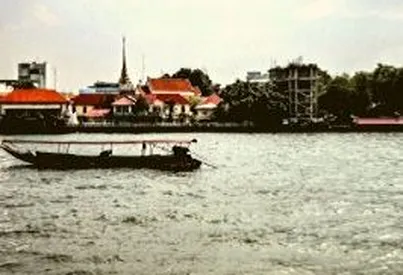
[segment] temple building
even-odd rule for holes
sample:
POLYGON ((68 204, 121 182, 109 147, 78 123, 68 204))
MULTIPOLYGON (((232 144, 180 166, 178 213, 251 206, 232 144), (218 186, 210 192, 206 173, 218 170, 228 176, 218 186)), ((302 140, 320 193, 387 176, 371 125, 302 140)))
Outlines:
POLYGON ((134 91, 134 87, 130 80, 127 70, 126 57, 126 40, 124 36, 123 39, 122 58, 122 66, 121 73, 119 81, 119 87, 122 92, 127 92, 134 91))
POLYGON ((14 90, 6 95, 0 97, 0 127, 1 131, 10 132, 33 132, 50 127, 58 126, 64 123, 62 117, 64 112, 67 108, 68 102, 61 94, 54 90, 33 88, 35 89, 26 89, 14 90))

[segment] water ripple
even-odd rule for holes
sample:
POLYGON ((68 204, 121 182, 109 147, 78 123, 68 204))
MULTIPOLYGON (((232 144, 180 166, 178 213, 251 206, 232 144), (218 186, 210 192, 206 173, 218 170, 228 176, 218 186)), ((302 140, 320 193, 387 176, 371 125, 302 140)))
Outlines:
MULTIPOLYGON (((192 149, 216 165, 218 169, 204 167, 193 173, 170 173, 158 171, 125 169, 65 171, 39 171, 23 165, 0 151, 0 265, 0 273, 44 274, 250 274, 403 274, 403 221, 401 215, 403 208, 403 134, 287 134, 196 134, 191 136, 200 140, 192 149)), ((93 140, 161 138, 160 134, 138 135, 73 134, 62 136, 38 136, 39 139, 89 139, 93 140)), ((189 138, 187 134, 169 134, 166 138, 189 138)))

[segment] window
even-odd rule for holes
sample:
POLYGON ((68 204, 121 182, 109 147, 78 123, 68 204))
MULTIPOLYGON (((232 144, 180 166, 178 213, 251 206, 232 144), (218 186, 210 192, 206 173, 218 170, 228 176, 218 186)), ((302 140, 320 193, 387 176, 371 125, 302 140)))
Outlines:
POLYGON ((186 106, 184 105, 182 105, 182 113, 185 113, 186 111, 186 106))
POLYGON ((86 114, 87 112, 87 106, 84 106, 83 109, 83 113, 86 114))

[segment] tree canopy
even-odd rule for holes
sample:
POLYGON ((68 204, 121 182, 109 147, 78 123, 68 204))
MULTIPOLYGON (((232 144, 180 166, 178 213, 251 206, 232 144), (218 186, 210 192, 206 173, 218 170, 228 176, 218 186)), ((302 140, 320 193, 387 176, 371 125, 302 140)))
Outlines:
POLYGON ((213 87, 212 82, 210 78, 206 73, 199 69, 182 68, 172 75, 172 78, 180 78, 189 79, 193 86, 198 87, 201 91, 203 96, 208 96, 212 94, 213 92, 213 87))
POLYGON ((221 93, 223 101, 219 106, 216 115, 218 120, 223 120, 239 122, 248 121, 253 123, 258 126, 264 127, 277 126, 282 123, 282 119, 286 117, 286 111, 285 98, 282 94, 276 91, 275 87, 269 83, 263 85, 256 83, 245 82, 238 80, 234 83, 226 86, 221 93))
POLYGON ((398 114, 403 114, 403 68, 398 68, 388 65, 379 64, 373 72, 357 72, 351 77, 346 74, 332 78, 326 86, 326 93, 322 94, 319 99, 319 106, 321 110, 337 116, 341 118, 346 118, 352 115, 363 116, 392 116, 398 114))

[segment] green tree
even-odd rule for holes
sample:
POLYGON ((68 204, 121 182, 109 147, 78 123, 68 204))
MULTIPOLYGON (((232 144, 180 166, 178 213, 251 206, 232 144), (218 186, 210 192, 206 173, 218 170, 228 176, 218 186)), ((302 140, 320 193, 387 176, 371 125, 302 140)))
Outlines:
POLYGON ((202 102, 202 98, 198 96, 193 96, 189 97, 190 108, 192 112, 195 112, 195 107, 201 103, 202 102))
POLYGON ((11 84, 11 86, 15 89, 34 89, 37 87, 30 81, 25 81, 17 80, 17 81, 11 84))
POLYGON ((357 72, 350 80, 350 86, 352 87, 351 102, 351 110, 354 115, 361 116, 366 116, 370 107, 371 103, 371 97, 372 89, 371 91, 372 76, 370 73, 362 72, 357 72))
POLYGON ((218 107, 216 115, 218 119, 239 122, 248 121, 252 122, 256 125, 264 127, 277 126, 282 123, 282 119, 286 117, 286 112, 285 97, 280 93, 269 83, 263 85, 256 83, 245 82, 238 80, 236 82, 225 87, 220 95, 224 101, 218 107))
POLYGON ((209 76, 201 70, 199 69, 182 68, 172 75, 172 78, 180 78, 187 79, 191 82, 194 87, 198 87, 201 91, 203 96, 207 96, 212 94, 213 92, 213 87, 212 82, 209 76))
POLYGON ((403 109, 403 68, 396 68, 392 66, 388 65, 378 64, 377 68, 373 71, 372 91, 373 101, 378 107, 383 115, 392 115, 398 112, 402 113, 403 109))
POLYGON ((350 84, 350 79, 348 75, 341 75, 343 76, 338 76, 331 80, 327 86, 326 93, 319 97, 319 102, 320 109, 324 110, 329 113, 335 115, 341 119, 345 119, 349 117, 352 113, 352 103, 351 99, 352 97, 353 89, 350 84))
POLYGON ((134 113, 137 115, 144 115, 148 113, 149 109, 149 105, 145 97, 141 95, 136 98, 136 102, 134 108, 134 113))

